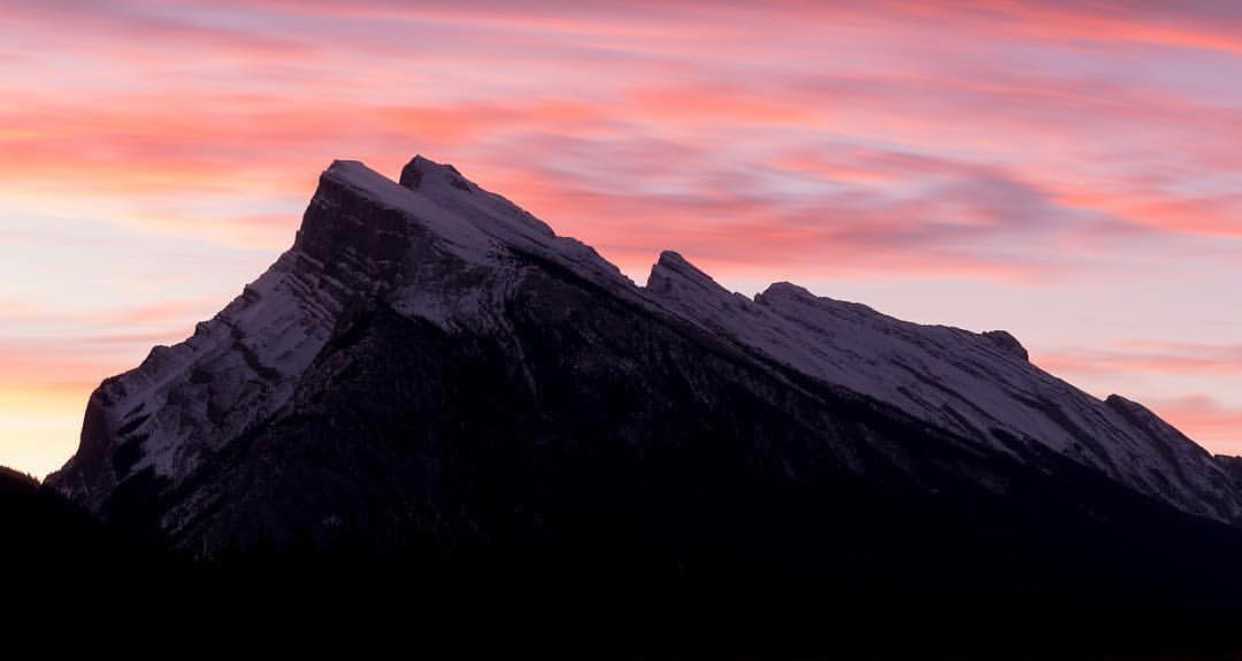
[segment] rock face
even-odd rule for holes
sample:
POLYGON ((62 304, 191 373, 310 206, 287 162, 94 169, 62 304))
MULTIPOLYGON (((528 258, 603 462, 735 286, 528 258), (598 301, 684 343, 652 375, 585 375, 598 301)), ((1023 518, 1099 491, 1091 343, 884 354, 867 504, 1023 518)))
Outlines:
MULTIPOLYGON (((292 248, 233 302, 178 346, 156 348, 138 368, 104 382, 89 401, 79 452, 47 483, 103 518, 155 534, 203 557, 260 544, 279 548, 354 539, 377 553, 417 546, 444 552, 493 547, 581 556, 626 553, 675 566, 761 564, 786 551, 793 566, 812 567, 830 557, 936 538, 920 521, 950 517, 961 538, 939 550, 947 557, 976 558, 961 545, 1016 526, 1034 538, 1104 525, 1139 534, 1136 520, 1169 521, 1168 527, 1242 523, 1242 493, 1234 464, 1213 457, 1141 406, 1115 396, 1101 402, 1035 367, 1011 334, 915 325, 780 282, 753 299, 725 290, 675 252, 662 253, 644 288, 633 283, 586 245, 561 236, 517 206, 469 181, 453 168, 418 157, 393 182, 355 162, 336 162, 323 174, 292 248), (908 521, 903 531, 878 533, 874 521, 908 521), (841 543, 847 537, 872 539, 864 548, 841 543)), ((1114 541, 1089 537, 1099 552, 1114 541)))

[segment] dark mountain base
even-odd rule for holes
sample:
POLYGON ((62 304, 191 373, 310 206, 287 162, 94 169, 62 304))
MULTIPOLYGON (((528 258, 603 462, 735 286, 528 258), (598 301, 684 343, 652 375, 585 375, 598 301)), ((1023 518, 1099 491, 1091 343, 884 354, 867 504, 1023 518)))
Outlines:
POLYGON ((64 618, 67 604, 86 629, 141 628, 161 637, 188 633, 220 640, 279 642, 286 650, 346 643, 356 650, 399 641, 426 656, 525 651, 587 658, 688 657, 911 659, 1225 659, 1238 650, 1237 579, 1211 576, 1209 569, 1239 549, 1231 531, 1149 508, 1140 528, 1077 520, 1081 525, 1066 529, 1066 514, 1053 498, 1021 519, 995 519, 985 499, 948 496, 918 502, 875 491, 860 481, 842 480, 816 493, 834 505, 817 512, 823 532, 809 536, 797 522, 800 497, 741 483, 739 503, 758 498, 789 509, 789 519, 761 517, 736 503, 689 503, 681 497, 663 501, 663 512, 600 513, 598 526, 568 531, 563 545, 516 537, 444 551, 434 540, 411 538, 401 552, 376 553, 372 539, 343 536, 325 544, 312 541, 224 554, 209 563, 179 560, 104 531, 46 492, 3 499, 5 516, 22 509, 42 522, 32 536, 5 537, 9 586, 35 618, 64 618), (700 528, 636 537, 633 527, 657 525, 682 508, 715 512, 700 528))
MULTIPOLYGON (((1068 563, 1066 549, 1041 549, 1061 556, 1051 558, 1014 548, 1019 539, 966 531, 941 519, 934 531, 922 526, 853 539, 845 549, 820 556, 834 568, 813 567, 788 554, 753 554, 731 567, 726 562, 736 549, 721 550, 710 562, 674 565, 631 548, 585 558, 535 554, 528 549, 475 549, 449 559, 428 554, 378 558, 344 549, 283 555, 234 556, 196 575, 206 591, 235 609, 237 594, 261 594, 248 608, 340 630, 401 631, 459 652, 498 648, 570 653, 576 656, 903 659, 1186 659, 1235 658, 1240 609, 1205 598, 1195 603, 1186 594, 1202 588, 1181 583, 1180 570, 1134 567, 1158 559, 1132 553, 1121 569, 1109 565, 1112 544, 1076 549, 1087 558, 1068 563), (1160 574, 1145 585, 1133 572, 1160 574), (1135 595, 1134 584, 1149 591, 1135 595)), ((875 533, 836 520, 843 536, 875 533)))
MULTIPOLYGON (((416 657, 460 657, 484 653, 570 655, 580 658, 705 658, 989 659, 1236 659, 1238 611, 1215 608, 1145 608, 1077 594, 1078 586, 1049 584, 1047 596, 1031 598, 957 590, 947 595, 912 592, 908 585, 895 585, 897 573, 879 576, 860 574, 838 581, 804 580, 736 570, 685 572, 623 564, 586 568, 549 567, 548 561, 385 559, 319 554, 299 557, 234 557, 226 567, 151 567, 123 561, 111 565, 109 578, 75 576, 36 581, 28 574, 9 581, 12 598, 24 611, 8 621, 20 628, 27 620, 68 621, 77 631, 117 633, 150 629, 154 638, 189 636, 208 638, 206 645, 277 644, 290 651, 345 644, 358 652, 400 643, 416 657), (106 599, 107 609, 91 608, 106 599)), ((36 562, 22 568, 34 575, 64 569, 36 562)))
MULTIPOLYGON (((626 658, 988 659, 1238 659, 1231 637, 1235 621, 1218 612, 1216 621, 1191 612, 1140 614, 1054 600, 1044 603, 995 601, 964 605, 965 595, 932 605, 917 597, 850 593, 825 584, 775 585, 749 581, 732 572, 689 579, 642 571, 569 572, 517 564, 512 571, 488 571, 461 565, 438 571, 331 565, 305 561, 276 569, 252 567, 179 576, 174 593, 167 587, 138 594, 144 605, 130 607, 132 585, 116 603, 131 618, 169 632, 196 629, 212 631, 223 640, 279 642, 293 650, 348 643, 358 651, 386 648, 397 642, 414 657, 469 657, 485 654, 626 658)), ((96 621, 111 622, 116 613, 99 615, 96 621)))

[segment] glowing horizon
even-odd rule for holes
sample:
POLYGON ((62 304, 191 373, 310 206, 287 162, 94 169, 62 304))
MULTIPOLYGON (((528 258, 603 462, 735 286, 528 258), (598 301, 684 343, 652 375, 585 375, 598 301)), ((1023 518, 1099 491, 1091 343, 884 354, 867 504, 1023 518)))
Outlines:
POLYGON ((474 181, 515 201, 563 233, 590 243, 640 284, 661 249, 676 249, 729 287, 751 294, 772 281, 793 280, 824 296, 858 301, 913 321, 1013 331, 1042 367, 1100 397, 1114 392, 1146 404, 1213 452, 1242 454, 1242 161, 1233 145, 1242 134, 1242 91, 1226 83, 1242 72, 1242 9, 1211 2, 1124 1, 1078 5, 1048 0, 824 2, 675 0, 645 7, 619 2, 434 2, 290 0, 0 1, 0 251, 0 464, 43 476, 71 456, 88 394, 103 378, 138 365, 152 345, 179 342, 287 249, 319 172, 334 158, 355 158, 392 177, 415 152, 456 165, 474 181))

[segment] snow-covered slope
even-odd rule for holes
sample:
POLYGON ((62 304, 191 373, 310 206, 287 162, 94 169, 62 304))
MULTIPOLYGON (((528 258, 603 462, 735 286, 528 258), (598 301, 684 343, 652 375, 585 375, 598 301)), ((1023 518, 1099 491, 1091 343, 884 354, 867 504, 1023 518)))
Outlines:
MULTIPOLYGON (((429 322, 446 332, 489 336, 520 367, 525 343, 513 330, 513 306, 532 304, 518 295, 537 264, 539 272, 587 284, 597 297, 620 302, 667 325, 728 345, 759 368, 778 375, 790 371, 896 408, 937 428, 1023 461, 1035 447, 1050 450, 1187 512, 1234 523, 1242 519, 1242 498, 1229 473, 1206 452, 1140 406, 1117 397, 1101 402, 1031 365, 1021 344, 1002 330, 980 335, 953 328, 922 326, 887 317, 861 305, 819 298, 796 286, 779 282, 753 300, 727 291, 675 253, 663 253, 645 288, 636 286, 586 244, 561 236, 519 207, 465 179, 455 168, 415 157, 396 183, 355 162, 335 162, 322 176, 293 247, 212 320, 199 325, 192 337, 174 347, 157 347, 137 369, 106 381, 90 399, 79 452, 48 483, 97 511, 125 485, 145 483, 160 492, 174 491, 220 450, 298 412, 297 391, 337 343, 345 342, 353 321, 377 310, 390 310, 407 319, 429 322)), ((642 370, 628 361, 617 369, 642 370)), ((557 301, 535 301, 553 308, 557 301)))
POLYGON ((1146 494, 1155 495, 1188 512, 1233 522, 1242 517, 1242 502, 1226 471, 1210 454, 1143 407, 1115 395, 1103 402, 1032 365, 1020 343, 1004 330, 978 334, 951 327, 919 325, 885 316, 864 305, 815 296, 792 283, 776 283, 753 299, 726 291, 676 253, 664 252, 652 271, 647 291, 684 316, 752 350, 807 375, 888 402, 925 421, 1021 457, 1029 440, 1090 466, 1146 494))

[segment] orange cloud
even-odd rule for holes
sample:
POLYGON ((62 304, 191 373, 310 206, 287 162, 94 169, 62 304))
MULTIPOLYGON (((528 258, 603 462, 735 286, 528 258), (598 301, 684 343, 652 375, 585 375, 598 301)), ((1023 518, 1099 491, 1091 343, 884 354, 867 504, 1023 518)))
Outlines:
POLYGON ((1145 342, 1119 342, 1117 348, 1100 350, 1077 350, 1043 353, 1036 358, 1039 365, 1052 372, 1065 374, 1145 372, 1166 375, 1195 375, 1242 376, 1242 345, 1206 345, 1185 343, 1145 342))
POLYGON ((1237 455, 1242 455, 1242 408, 1229 407, 1210 397, 1203 395, 1193 395, 1171 400, 1153 402, 1152 408, 1161 416, 1195 440, 1208 444, 1219 453, 1237 455))
POLYGON ((1066 204, 1113 214, 1148 227, 1170 232, 1202 234, 1226 237, 1242 237, 1242 195, 1218 195, 1210 197, 1182 197, 1154 198, 1142 191, 1130 191, 1119 194, 1106 194, 1093 191, 1083 191, 1061 197, 1066 204))

